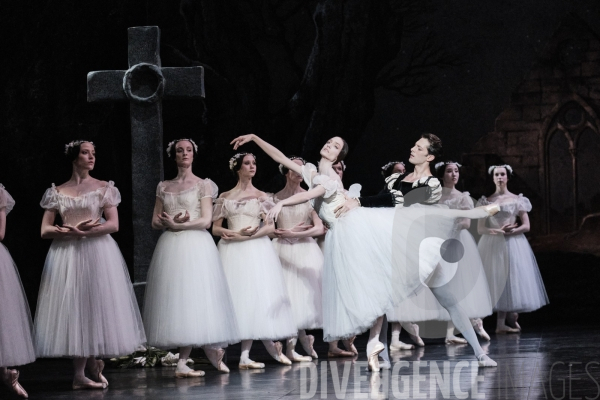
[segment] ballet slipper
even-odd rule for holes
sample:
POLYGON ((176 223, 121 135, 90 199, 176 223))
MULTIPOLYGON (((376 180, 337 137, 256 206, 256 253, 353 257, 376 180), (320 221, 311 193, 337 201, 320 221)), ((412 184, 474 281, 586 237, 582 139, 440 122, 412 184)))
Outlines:
POLYGON ((335 350, 329 350, 328 353, 328 358, 345 357, 354 357, 355 355, 354 353, 337 348, 333 349, 335 350))
POLYGON ((477 357, 479 367, 496 367, 497 363, 486 355, 487 354, 482 354, 478 356, 477 357))
POLYGON ((205 372, 201 370, 195 370, 191 369, 188 371, 183 372, 177 371, 175 373, 175 377, 178 378, 186 378, 203 377, 205 374, 205 372))
POLYGON ((350 338, 345 340, 342 340, 342 342, 347 351, 352 352, 354 356, 355 355, 358 355, 358 352, 355 346, 354 347, 354 342, 356 338, 356 336, 354 336, 350 338))
POLYGON ((466 344, 468 343, 466 339, 454 336, 450 337, 446 337, 445 342, 446 345, 457 345, 466 344))
POLYGON ((85 381, 79 382, 73 381, 72 388, 74 390, 102 390, 107 388, 107 385, 104 383, 100 383, 92 381, 93 380, 86 379, 85 381))
POLYGON ((26 399, 28 398, 28 394, 18 381, 19 371, 7 369, 7 378, 5 382, 9 389, 18 396, 26 399))
POLYGON ((422 347, 425 345, 422 339, 419 335, 419 327, 417 324, 413 323, 403 323, 402 325, 409 335, 411 339, 417 346, 422 347))
POLYGON ((240 370, 262 369, 266 368, 264 363, 260 363, 250 360, 250 362, 248 363, 240 363, 238 367, 239 367, 240 370))
POLYGON ((508 312, 507 315, 506 321, 506 325, 514 329, 519 329, 517 330, 521 331, 521 328, 517 321, 518 319, 518 313, 514 312, 508 312))
POLYGON ((496 330, 496 334, 505 334, 516 333, 520 333, 520 330, 504 325, 505 326, 497 326, 496 330))
POLYGON ((378 357, 381 352, 385 349, 383 343, 379 342, 378 343, 374 345, 373 350, 368 355, 368 367, 369 371, 375 372, 379 372, 380 370, 379 362, 378 357))
POLYGON ((223 361, 224 356, 225 354, 225 350, 221 348, 216 349, 208 348, 204 348, 205 354, 206 352, 207 357, 213 366, 219 371, 225 373, 230 373, 229 369, 223 361))
POLYGON ((271 352, 269 352, 272 357, 277 361, 285 365, 290 365, 293 363, 283 354, 282 350, 282 346, 281 342, 274 342, 274 346, 275 354, 271 354, 271 352))
POLYGON ((107 388, 109 384, 107 380, 103 375, 102 373, 105 366, 105 365, 104 361, 100 360, 96 360, 95 367, 94 369, 88 369, 92 380, 97 383, 102 383, 106 385, 107 388))
POLYGON ((415 348, 415 346, 411 344, 407 344, 401 341, 397 341, 399 342, 397 343, 392 342, 389 347, 390 350, 395 351, 406 350, 410 350, 415 348))
POLYGON ((490 341, 491 339, 488 333, 484 330, 482 322, 483 321, 479 318, 475 320, 474 321, 473 327, 476 333, 483 339, 487 341, 490 341))
POLYGON ((318 358, 318 356, 316 352, 313 347, 314 343, 314 336, 312 335, 306 335, 298 340, 300 341, 300 342, 304 350, 310 357, 314 358, 318 358))

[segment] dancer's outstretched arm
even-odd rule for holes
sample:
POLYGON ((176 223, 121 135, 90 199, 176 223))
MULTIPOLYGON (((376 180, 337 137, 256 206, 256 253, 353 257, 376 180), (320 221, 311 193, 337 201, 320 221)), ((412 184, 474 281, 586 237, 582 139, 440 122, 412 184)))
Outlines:
MULTIPOLYGON (((267 217, 267 221, 277 221, 277 217, 281 210, 285 206, 289 206, 304 203, 309 200, 323 196, 326 191, 322 185, 318 185, 313 188, 305 192, 298 193, 292 196, 280 201, 268 212, 267 217)), ((290 162, 298 167, 299 167, 296 163, 290 162)))
POLYGON ((297 164, 292 161, 287 157, 279 150, 270 144, 260 138, 254 134, 250 134, 246 135, 243 135, 236 138, 229 144, 233 144, 233 149, 236 150, 241 146, 249 142, 253 141, 270 157, 276 162, 281 164, 285 167, 299 174, 302 174, 302 166, 297 164))

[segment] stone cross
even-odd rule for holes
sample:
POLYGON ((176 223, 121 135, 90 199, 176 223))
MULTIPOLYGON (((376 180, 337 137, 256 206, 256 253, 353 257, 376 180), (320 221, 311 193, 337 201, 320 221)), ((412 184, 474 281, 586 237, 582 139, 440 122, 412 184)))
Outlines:
POLYGON ((87 102, 129 101, 130 105, 132 148, 133 222, 134 244, 134 279, 137 299, 141 307, 147 272, 159 232, 153 230, 150 223, 155 203, 155 188, 159 181, 163 180, 163 142, 162 99, 196 99, 204 97, 204 71, 202 67, 171 68, 161 66, 160 53, 160 29, 156 26, 128 28, 128 70, 93 71, 87 74, 87 102))

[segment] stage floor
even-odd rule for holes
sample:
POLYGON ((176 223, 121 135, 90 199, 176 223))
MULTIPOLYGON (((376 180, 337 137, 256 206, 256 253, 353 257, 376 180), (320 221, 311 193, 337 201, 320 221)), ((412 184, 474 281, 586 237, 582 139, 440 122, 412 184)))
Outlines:
MULTIPOLYGON (((525 327, 525 333, 517 335, 492 335, 492 342, 481 342, 489 355, 499 363, 498 368, 472 369, 474 358, 468 346, 445 346, 441 340, 426 340, 426 348, 392 353, 394 368, 375 375, 366 371, 366 359, 362 352, 366 343, 365 334, 357 339, 357 346, 362 355, 356 359, 326 359, 327 346, 317 339, 316 349, 321 358, 312 362, 285 366, 277 363, 269 357, 262 343, 255 342, 251 354, 253 360, 267 363, 265 370, 251 371, 238 371, 239 345, 231 346, 228 351, 230 374, 221 374, 209 366, 201 366, 206 372, 206 377, 190 379, 174 379, 174 368, 106 369, 105 374, 111 385, 104 391, 74 391, 70 389, 72 373, 70 360, 40 360, 35 363, 21 368, 21 382, 33 399, 121 399, 138 398, 175 400, 196 398, 213 399, 258 399, 262 400, 387 398, 460 399, 577 399, 598 398, 600 394, 600 327, 587 326, 583 327, 525 327)), ((4 387, 0 387, 0 399, 14 398, 4 387)))

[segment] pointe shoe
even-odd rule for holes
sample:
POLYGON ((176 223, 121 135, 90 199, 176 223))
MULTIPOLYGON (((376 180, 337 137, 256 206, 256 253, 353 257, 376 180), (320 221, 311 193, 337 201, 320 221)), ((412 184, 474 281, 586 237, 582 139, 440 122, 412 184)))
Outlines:
POLYGON ((355 344, 353 344, 356 338, 356 336, 354 336, 346 340, 342 340, 342 342, 347 351, 352 352, 354 356, 355 355, 358 355, 358 351, 354 345, 355 344))
POLYGON ((404 324, 402 325, 409 335, 409 336, 414 343, 419 347, 424 347, 424 343, 422 339, 419 335, 419 325, 418 325, 414 323, 407 323, 409 324, 404 324), (406 330, 406 326, 408 326, 411 328, 407 329, 406 330))
POLYGON ((28 398, 28 394, 18 381, 19 371, 15 370, 7 370, 8 378, 6 382, 10 390, 18 396, 26 399, 28 398))
POLYGON ((489 204, 489 205, 477 207, 478 208, 482 209, 490 216, 492 216, 500 212, 500 206, 497 204, 489 204))
POLYGON ((505 334, 516 333, 520 333, 520 330, 518 329, 512 328, 508 326, 503 326, 505 327, 497 327, 495 332, 497 333, 495 334, 505 334))
POLYGON ((337 348, 333 351, 329 350, 327 356, 329 357, 327 358, 347 357, 353 357, 356 355, 355 354, 349 351, 344 350, 337 348))
POLYGON ((479 367, 497 367, 497 363, 486 355, 487 354, 482 354, 478 356, 477 357, 479 367))
POLYGON ((186 378, 203 377, 205 374, 205 372, 201 370, 189 370, 191 371, 184 372, 176 371, 175 373, 175 377, 178 378, 186 378))
POLYGON ((310 357, 314 358, 318 358, 318 356, 316 352, 313 347, 314 343, 314 336, 312 335, 305 335, 303 338, 304 340, 301 339, 299 340, 304 350, 310 357))
POLYGON ((107 384, 103 383, 94 382, 90 380, 89 382, 77 383, 73 382, 72 387, 73 390, 103 390, 107 388, 107 384))
POLYGON ((221 348, 217 349, 210 349, 206 348, 205 351, 209 360, 218 371, 225 373, 230 373, 230 370, 222 360, 223 360, 225 354, 225 350, 221 348), (207 354, 212 353, 210 358, 207 354), (213 355, 216 360, 212 361, 213 355))
POLYGON ((102 373, 105 366, 105 364, 103 360, 96 360, 96 367, 94 370, 90 369, 88 369, 92 380, 97 383, 102 383, 106 385, 107 388, 109 384, 107 380, 103 375, 102 373))
POLYGON ((466 341, 468 340, 459 337, 453 336, 455 337, 446 338, 445 340, 445 344, 448 345, 460 345, 469 343, 466 341))
POLYGON ((275 360, 285 365, 290 365, 293 363, 283 354, 282 350, 282 346, 281 342, 275 342, 274 345, 276 353, 271 355, 275 360))
POLYGON ((240 363, 238 367, 239 367, 240 370, 261 369, 263 369, 265 368, 265 364, 263 363, 259 363, 254 361, 250 361, 250 363, 243 363, 245 364, 240 363))
POLYGON ((507 322, 511 328, 517 329, 521 332, 521 328, 517 321, 518 321, 518 313, 514 312, 512 313, 508 313, 507 316, 507 322))
POLYGON ((379 360, 379 365, 380 369, 387 369, 385 370, 391 369, 391 365, 390 361, 385 360, 381 360, 380 362, 379 360))
POLYGON ((379 342, 374 346, 372 353, 368 354, 368 369, 371 371, 375 372, 379 372, 380 368, 378 359, 378 355, 385 349, 383 343, 379 342))
POLYGON ((485 331, 483 327, 482 321, 479 317, 479 320, 478 318, 473 326, 473 327, 476 333, 483 339, 489 342, 491 338, 490 338, 489 334, 485 331))
POLYGON ((401 341, 400 340, 398 344, 393 343, 391 344, 390 344, 389 348, 391 351, 410 350, 414 349, 416 347, 415 346, 411 344, 407 344, 401 341))
POLYGON ((312 357, 308 356, 303 356, 299 354, 295 353, 297 354, 286 354, 286 357, 293 362, 308 362, 312 361, 312 357))

